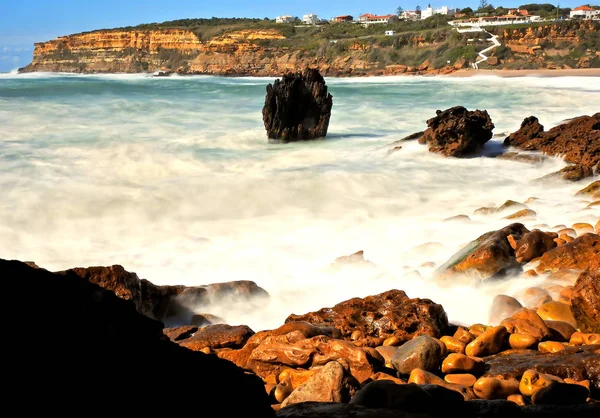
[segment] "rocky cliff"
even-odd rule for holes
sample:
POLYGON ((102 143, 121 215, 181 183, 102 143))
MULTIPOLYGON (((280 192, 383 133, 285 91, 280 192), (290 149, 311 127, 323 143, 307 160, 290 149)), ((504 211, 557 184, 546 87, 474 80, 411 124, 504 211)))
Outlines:
MULTIPOLYGON (((488 46, 485 41, 477 45, 469 44, 466 36, 461 36, 450 28, 410 33, 401 33, 394 37, 378 36, 333 40, 326 37, 309 37, 287 36, 277 28, 251 29, 230 29, 223 27, 216 35, 201 40, 194 31, 176 28, 105 30, 60 37, 48 42, 35 43, 33 62, 19 71, 24 72, 46 71, 57 72, 101 73, 106 72, 126 73, 163 71, 184 74, 197 74, 275 76, 309 67, 317 67, 324 76, 344 76, 440 73, 447 73, 466 67, 477 58, 476 52, 488 46)), ((493 29, 503 44, 484 65, 505 68, 551 68, 600 67, 600 41, 598 34, 600 24, 588 22, 580 23, 566 23, 493 29)))

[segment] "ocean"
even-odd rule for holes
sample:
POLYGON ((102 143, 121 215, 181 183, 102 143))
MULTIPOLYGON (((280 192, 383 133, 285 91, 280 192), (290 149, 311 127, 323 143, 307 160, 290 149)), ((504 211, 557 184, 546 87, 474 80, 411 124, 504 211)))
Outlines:
POLYGON ((434 270, 472 239, 514 222, 503 218, 511 212, 489 215, 473 214, 478 207, 499 206, 508 199, 526 203, 538 216, 520 221, 530 229, 554 230, 578 222, 596 223, 600 207, 586 208, 591 200, 573 195, 596 178, 573 182, 538 179, 567 165, 556 156, 534 164, 491 158, 503 149, 502 140, 532 114, 548 129, 570 118, 597 113, 600 108, 600 77, 388 77, 325 79, 334 102, 327 138, 321 140, 282 144, 269 144, 261 115, 266 86, 275 78, 233 78, 208 76, 154 77, 147 75, 74 75, 70 74, 0 74, 0 258, 32 261, 51 272, 76 267, 119 265, 156 284, 202 285, 237 280, 253 280, 272 296, 255 303, 230 303, 198 308, 223 318, 231 325, 247 324, 255 331, 279 327, 289 314, 302 314, 357 297, 364 297, 392 289, 404 290, 410 297, 428 298, 443 305, 451 322, 458 324, 487 323, 490 302, 497 293, 512 295, 527 287, 542 285, 545 278, 509 278, 489 284, 474 285, 451 280, 440 283, 431 277, 434 270), (424 145, 408 141, 399 152, 387 153, 392 142, 426 128, 426 121, 440 111, 456 105, 488 111, 495 126, 494 137, 478 157, 455 159, 430 153, 424 145), (370 264, 331 269, 334 259, 361 250, 370 264), (468 221, 446 221, 455 215, 468 215, 468 221))

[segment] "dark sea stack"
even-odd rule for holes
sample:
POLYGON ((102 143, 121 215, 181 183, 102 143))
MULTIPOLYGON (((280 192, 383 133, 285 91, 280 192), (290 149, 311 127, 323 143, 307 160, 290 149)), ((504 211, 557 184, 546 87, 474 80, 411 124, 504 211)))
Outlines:
POLYGON ((286 142, 315 139, 325 137, 327 133, 333 103, 331 94, 329 94, 323 77, 317 69, 306 69, 302 72, 289 73, 267 86, 264 106, 262 112, 264 125, 269 139, 274 142, 286 142))
POLYGON ((571 301, 571 309, 581 331, 587 333, 600 333, 600 254, 596 254, 589 266, 578 278, 573 289, 571 301))
POLYGON ((600 112, 590 116, 580 116, 546 131, 535 116, 530 116, 523 121, 519 130, 509 135, 504 141, 504 146, 531 151, 540 151, 547 155, 562 156, 565 161, 574 165, 563 171, 562 177, 566 180, 576 181, 585 176, 589 176, 597 173, 600 160, 600 112))
POLYGON ((429 151, 439 153, 446 156, 459 157, 463 157, 477 152, 481 150, 486 142, 492 138, 494 126, 490 117, 486 110, 481 110, 469 111, 465 108, 461 106, 455 106, 444 111, 438 110, 436 112, 437 116, 427 120, 428 129, 426 129, 423 135, 419 140, 419 143, 429 145, 429 151))
POLYGON ((73 272, 58 275, 42 268, 33 268, 19 261, 0 260, 0 275, 3 279, 4 304, 5 320, 12 332, 6 335, 3 354, 12 366, 3 368, 3 378, 11 384, 5 386, 4 409, 26 411, 35 415, 57 413, 69 415, 119 413, 142 415, 170 413, 197 414, 199 410, 218 410, 222 416, 250 416, 271 417, 275 416, 260 378, 217 356, 191 351, 171 341, 163 332, 163 324, 139 313, 133 302, 121 299, 113 293, 83 279, 73 272))

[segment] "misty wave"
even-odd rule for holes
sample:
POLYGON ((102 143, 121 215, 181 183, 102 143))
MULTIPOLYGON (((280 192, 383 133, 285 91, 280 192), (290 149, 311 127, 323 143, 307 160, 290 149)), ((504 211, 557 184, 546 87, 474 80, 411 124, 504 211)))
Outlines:
POLYGON ((300 314, 333 305, 347 299, 375 294, 394 288, 404 290, 411 297, 425 297, 442 304, 453 322, 486 322, 489 304, 496 293, 513 293, 544 280, 515 278, 485 285, 458 282, 438 283, 430 278, 435 270, 466 244, 486 232, 508 225, 507 214, 477 215, 477 208, 500 205, 509 199, 524 203, 538 215, 521 221, 530 229, 543 224, 546 230, 599 219, 598 209, 573 194, 590 182, 534 181, 567 165, 555 156, 534 165, 489 157, 502 151, 502 138, 518 128, 523 118, 534 114, 547 129, 571 117, 592 113, 600 107, 600 98, 588 77, 566 79, 559 95, 554 89, 557 79, 445 79, 425 77, 326 79, 334 101, 328 139, 286 144, 268 144, 261 116, 266 84, 273 80, 200 76, 166 78, 141 75, 63 75, 25 74, 0 78, 0 121, 4 137, 0 145, 0 187, 5 194, 0 204, 0 247, 2 258, 28 260, 53 271, 77 267, 119 264, 156 284, 200 285, 235 280, 253 280, 272 296, 258 304, 212 306, 210 312, 233 324, 245 324, 256 330, 278 327, 290 313, 300 314), (470 109, 487 109, 496 127, 495 134, 480 156, 464 159, 444 158, 415 141, 404 142, 401 150, 388 154, 392 142, 422 129, 436 111, 460 104, 470 109), (361 250, 372 265, 330 269, 335 258, 361 250), (456 215, 467 215, 469 220, 446 221, 456 215))

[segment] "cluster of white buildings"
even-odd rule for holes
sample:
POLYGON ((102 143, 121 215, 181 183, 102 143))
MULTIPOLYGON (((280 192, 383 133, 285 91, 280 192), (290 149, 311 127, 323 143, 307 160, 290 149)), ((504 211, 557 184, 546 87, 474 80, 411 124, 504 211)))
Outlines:
MULTIPOLYGON (((350 15, 343 15, 334 17, 329 20, 334 23, 347 22, 359 23, 366 27, 379 24, 388 24, 393 23, 399 20, 421 20, 429 18, 436 14, 450 16, 456 15, 456 9, 452 9, 446 6, 434 9, 429 4, 426 9, 420 11, 416 10, 405 10, 400 14, 374 15, 370 13, 361 14, 356 20, 350 15)), ((529 23, 541 20, 540 16, 530 15, 527 10, 515 9, 511 9, 507 15, 499 16, 484 16, 467 19, 458 20, 454 20, 448 23, 454 27, 497 25, 501 25, 521 23, 529 23)), ((574 8, 570 13, 570 19, 600 19, 600 11, 585 5, 574 8)), ((315 25, 325 22, 314 13, 302 15, 302 24, 315 25)), ((297 21, 297 18, 290 15, 276 16, 276 23, 293 23, 297 21)))

